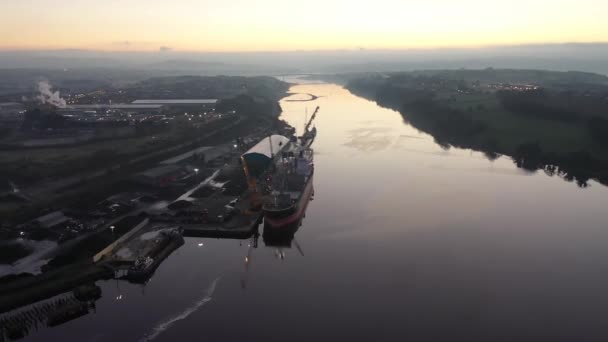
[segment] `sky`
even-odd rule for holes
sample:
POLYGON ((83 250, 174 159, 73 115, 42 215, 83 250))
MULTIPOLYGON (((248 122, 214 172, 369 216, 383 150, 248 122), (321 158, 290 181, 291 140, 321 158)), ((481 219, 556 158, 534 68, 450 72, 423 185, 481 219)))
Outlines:
POLYGON ((347 49, 391 49, 486 46, 543 43, 588 42, 608 42, 608 1, 604 0, 375 0, 308 0, 302 1, 280 0, 0 0, 0 50, 87 49, 113 51, 157 51, 162 48, 168 50, 212 52, 320 50, 347 49))

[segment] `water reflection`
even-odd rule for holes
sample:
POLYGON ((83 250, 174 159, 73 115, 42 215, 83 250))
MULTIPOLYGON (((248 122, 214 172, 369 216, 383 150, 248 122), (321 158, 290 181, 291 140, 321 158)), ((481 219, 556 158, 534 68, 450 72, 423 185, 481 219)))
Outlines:
POLYGON ((102 291, 100 287, 93 283, 77 286, 72 290, 47 298, 40 299, 30 304, 0 315, 0 341, 8 341, 19 340, 44 327, 56 327, 82 317, 90 313, 96 313, 96 301, 101 298, 102 291))
MULTIPOLYGON (((552 153, 543 150, 538 142, 524 143, 518 146, 513 154, 509 156, 518 168, 531 172, 543 171, 549 176, 557 176, 568 182, 574 182, 581 188, 587 188, 591 179, 595 180, 604 185, 608 185, 608 176, 605 172, 608 168, 608 163, 600 159, 595 158, 590 152, 583 151, 552 153)), ((448 150, 453 147, 463 149, 471 149, 482 152, 488 160, 495 161, 503 155, 497 151, 496 143, 492 140, 480 140, 475 138, 473 134, 463 134, 463 124, 457 124, 458 120, 453 121, 441 119, 435 119, 433 115, 427 115, 421 112, 404 110, 398 101, 383 98, 378 100, 379 105, 396 110, 402 115, 404 123, 431 135, 436 143, 444 149, 448 150)))
MULTIPOLYGON (((294 237, 302 225, 305 218, 305 213, 304 216, 297 221, 286 224, 279 227, 275 225, 264 223, 263 234, 263 239, 264 245, 268 248, 274 249, 274 254, 277 259, 282 260, 286 260, 286 250, 295 248, 301 256, 304 256, 303 249, 294 237)), ((258 240, 259 234, 257 228, 254 235, 253 234, 248 244, 248 249, 247 254, 244 259, 244 272, 241 281, 241 287, 246 290, 250 280, 252 264, 254 263, 254 250, 258 248, 258 240)))
MULTIPOLYGON (((32 333, 44 333, 45 329, 55 328, 65 323, 78 320, 90 313, 97 313, 96 303, 102 296, 102 288, 92 283, 86 283, 60 294, 37 300, 34 295, 25 305, 10 311, 0 316, 1 341, 11 341, 21 339, 32 333)), ((205 232, 186 230, 184 236, 193 241, 206 241, 210 243, 218 240, 231 241, 239 241, 240 245, 246 245, 247 252, 243 259, 244 267, 240 281, 242 289, 247 289, 250 280, 252 269, 256 259, 256 251, 259 246, 259 237, 263 236, 264 247, 272 250, 276 258, 280 260, 286 260, 287 250, 294 249, 303 257, 304 253, 302 248, 296 239, 295 235, 302 226, 306 212, 299 220, 279 226, 260 223, 251 226, 250 230, 235 234, 231 232, 208 232, 207 240, 200 239, 205 232), (263 234, 259 233, 263 226, 263 234)), ((218 276, 209 285, 201 297, 180 311, 160 321, 141 338, 142 341, 151 341, 180 321, 184 320, 211 301, 222 276, 218 276)), ((134 278, 125 274, 115 273, 116 288, 119 294, 114 298, 117 303, 122 301, 127 297, 120 289, 126 282, 137 283, 142 295, 145 296, 147 286, 154 280, 155 272, 151 271, 143 277, 134 278)), ((237 250, 232 250, 232 258, 241 258, 241 253, 237 250)), ((180 239, 171 252, 179 249, 185 242, 180 239)), ((205 248, 205 242, 196 242, 197 248, 205 248)), ((165 260, 164 256, 161 261, 165 260)))
POLYGON ((384 150, 391 146, 393 142, 389 134, 392 128, 384 127, 366 127, 364 128, 360 128, 349 131, 350 135, 350 140, 345 143, 344 145, 358 150, 362 152, 372 152, 384 150))
POLYGON ((176 323, 185 319, 186 319, 212 300, 213 296, 221 277, 219 277, 213 280, 205 292, 204 296, 200 300, 196 301, 193 305, 187 308, 181 312, 163 321, 158 324, 148 333, 144 337, 140 339, 141 342, 145 342, 154 340, 161 334, 169 329, 176 323))
MULTIPOLYGON (((78 320, 91 313, 97 313, 96 303, 102 296, 102 289, 94 283, 79 285, 72 290, 56 295, 36 300, 32 298, 33 302, 0 315, 0 341, 12 341, 21 339, 31 334, 43 332, 47 329, 53 328, 72 321, 78 320)), ((255 251, 259 246, 259 237, 263 236, 264 247, 273 250, 275 257, 281 260, 286 260, 286 250, 294 248, 301 256, 305 255, 295 236, 303 224, 304 216, 300 220, 280 227, 263 224, 254 225, 247 234, 232 235, 228 234, 224 236, 216 233, 209 237, 209 242, 219 240, 236 240, 247 246, 247 252, 244 258, 244 268, 241 280, 241 288, 246 289, 250 281, 252 265, 255 261, 255 251), (259 232, 263 226, 263 235, 259 232)), ((202 297, 180 312, 160 322, 142 337, 141 341, 150 341, 155 339, 162 333, 178 322, 185 319, 197 311, 211 300, 221 277, 217 277, 210 284, 202 297)), ((145 296, 147 284, 153 280, 155 272, 151 272, 145 279, 134 279, 116 274, 116 286, 120 294, 114 299, 118 302, 126 298, 120 290, 121 282, 138 282, 141 294, 145 296)), ((206 245, 203 241, 195 243, 200 249, 206 245)), ((240 252, 234 251, 233 258, 240 258, 240 252)), ((193 240, 200 241, 200 234, 196 234, 193 240)))

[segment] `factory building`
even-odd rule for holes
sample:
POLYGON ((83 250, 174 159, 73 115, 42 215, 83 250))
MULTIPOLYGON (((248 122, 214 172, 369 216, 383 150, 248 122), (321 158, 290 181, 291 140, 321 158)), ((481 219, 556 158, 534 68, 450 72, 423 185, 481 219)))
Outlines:
POLYGON ((218 100, 216 99, 142 99, 131 102, 136 105, 161 105, 174 108, 181 107, 204 109, 210 110, 215 108, 217 104, 218 100))
POLYGON ((164 187, 168 186, 187 175, 188 173, 186 170, 179 166, 175 165, 165 165, 150 169, 140 173, 135 176, 135 180, 142 184, 158 187, 164 187))

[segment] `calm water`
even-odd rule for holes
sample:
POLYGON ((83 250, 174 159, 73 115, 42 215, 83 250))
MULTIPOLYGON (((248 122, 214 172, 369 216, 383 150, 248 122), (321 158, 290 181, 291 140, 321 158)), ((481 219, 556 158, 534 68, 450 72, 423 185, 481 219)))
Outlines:
POLYGON ((370 341, 607 341, 608 313, 608 189, 594 182, 588 190, 543 173, 529 174, 519 170, 505 157, 490 163, 481 153, 455 149, 444 151, 429 136, 406 124, 399 114, 355 96, 335 84, 296 85, 291 91, 323 96, 314 102, 283 102, 284 119, 302 130, 306 107, 310 114, 316 105, 322 106, 317 121, 315 196, 296 238, 303 255, 295 248, 281 250, 265 246, 261 238, 259 248, 251 250, 249 272, 245 273, 244 260, 248 253, 248 241, 193 239, 167 259, 146 287, 112 281, 99 283, 104 295, 97 303, 97 312, 61 326, 30 335, 30 340, 127 341, 145 340, 166 341, 315 341, 328 340, 370 341))

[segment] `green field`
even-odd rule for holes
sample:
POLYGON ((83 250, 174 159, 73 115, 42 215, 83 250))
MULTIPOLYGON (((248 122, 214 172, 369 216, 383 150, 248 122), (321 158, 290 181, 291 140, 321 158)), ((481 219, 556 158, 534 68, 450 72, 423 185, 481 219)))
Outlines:
POLYGON ((151 136, 101 141, 66 147, 32 148, 22 148, 10 150, 5 150, 0 153, 0 175, 16 182, 30 182, 38 179, 62 177, 76 173, 104 167, 109 167, 129 158, 155 150, 160 146, 165 146, 173 141, 179 141, 172 132, 151 136))
POLYGON ((524 70, 485 70, 432 71, 386 74, 367 74, 359 78, 351 77, 346 87, 355 94, 377 101, 381 105, 400 111, 406 120, 415 127, 432 135, 439 144, 446 147, 452 146, 479 150, 492 158, 498 155, 511 156, 518 166, 531 170, 542 169, 557 169, 566 180, 576 180, 580 186, 586 186, 588 179, 592 178, 608 185, 608 77, 583 73, 566 73, 524 70))
MULTIPOLYGON (((515 115, 504 108, 494 94, 459 94, 455 95, 447 93, 437 95, 437 102, 443 106, 461 111, 476 121, 484 123, 488 127, 487 131, 481 133, 477 139, 484 141, 492 140, 496 142, 501 150, 512 151, 518 146, 527 142, 538 141, 544 151, 556 153, 564 153, 573 152, 591 147, 591 143, 585 128, 579 125, 519 116, 515 115)), ((601 153, 603 157, 608 157, 605 153, 601 153)))

